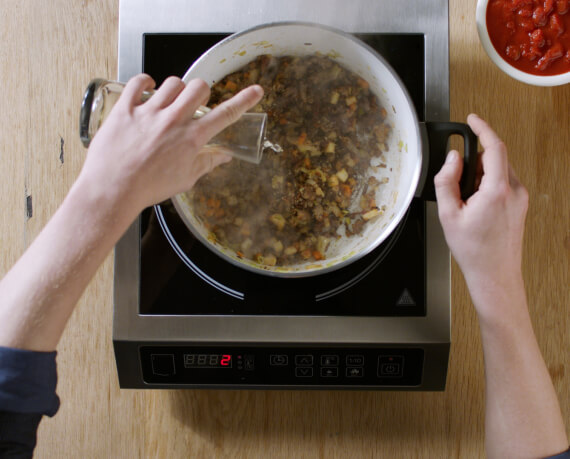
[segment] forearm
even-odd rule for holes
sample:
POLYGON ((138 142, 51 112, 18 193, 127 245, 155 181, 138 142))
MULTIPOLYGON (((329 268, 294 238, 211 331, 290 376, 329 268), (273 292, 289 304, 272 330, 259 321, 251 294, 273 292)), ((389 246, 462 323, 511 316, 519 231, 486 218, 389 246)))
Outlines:
POLYGON ((75 305, 94 274, 134 216, 125 212, 126 206, 121 204, 119 196, 99 185, 93 185, 80 177, 74 185, 65 200, 47 225, 16 264, 0 282, 0 345, 32 350, 49 351, 55 348, 75 305))
POLYGON ((168 78, 148 102, 141 104, 142 93, 154 87, 154 82, 148 75, 138 75, 130 81, 101 129, 91 143, 82 173, 56 214, 18 262, 0 283, 0 345, 35 350, 54 350, 79 297, 108 253, 141 209, 191 188, 200 177, 231 158, 223 154, 201 154, 201 147, 212 137, 234 122, 261 99, 264 90, 255 84, 221 104, 200 120, 193 120, 191 116, 199 105, 210 96, 208 85, 202 80, 192 80, 186 85, 176 77, 168 78))
POLYGON ((470 290, 478 293, 473 296, 478 310, 495 311, 495 315, 479 316, 485 363, 486 391, 486 447, 489 458, 533 458, 544 457, 558 453, 568 448, 568 442, 557 397, 536 340, 528 311, 522 278, 518 275, 507 285, 491 285, 470 290), (485 301, 485 307, 476 303, 485 301))

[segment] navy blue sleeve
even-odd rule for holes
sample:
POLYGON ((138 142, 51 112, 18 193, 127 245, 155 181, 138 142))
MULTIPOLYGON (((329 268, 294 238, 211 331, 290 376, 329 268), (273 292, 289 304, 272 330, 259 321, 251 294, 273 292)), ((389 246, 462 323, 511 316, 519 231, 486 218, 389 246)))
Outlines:
POLYGON ((27 458, 32 457, 36 442, 36 434, 39 423, 43 415, 53 416, 59 408, 59 399, 55 392, 57 382, 56 361, 56 352, 39 352, 0 347, 0 458, 27 458))
POLYGON ((570 448, 564 452, 561 453, 553 456, 548 456, 550 457, 544 459, 570 459, 570 448))

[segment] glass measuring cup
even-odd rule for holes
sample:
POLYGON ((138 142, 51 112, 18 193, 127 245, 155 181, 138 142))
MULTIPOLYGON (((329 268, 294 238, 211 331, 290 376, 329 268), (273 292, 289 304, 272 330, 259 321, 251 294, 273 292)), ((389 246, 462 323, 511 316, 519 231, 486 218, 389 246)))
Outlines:
MULTIPOLYGON (((234 123, 215 136, 203 147, 202 151, 211 152, 222 152, 238 159, 247 161, 256 164, 260 163, 264 146, 265 133, 267 124, 267 114, 249 112, 244 114, 234 123)), ((79 132, 83 146, 88 147, 95 134, 107 117, 125 87, 124 83, 103 79, 93 79, 88 85, 85 92, 80 112, 79 132)), ((211 109, 201 105, 193 115, 193 119, 198 119, 206 115, 211 109)), ((156 91, 152 90, 143 92, 142 101, 146 102, 156 91)))

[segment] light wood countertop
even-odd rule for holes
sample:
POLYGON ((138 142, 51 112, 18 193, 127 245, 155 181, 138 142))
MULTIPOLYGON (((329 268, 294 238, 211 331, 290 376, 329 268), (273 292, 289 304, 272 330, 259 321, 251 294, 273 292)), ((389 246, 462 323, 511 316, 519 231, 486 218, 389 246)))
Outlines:
MULTIPOLYGON (((452 296, 453 306, 452 347, 446 391, 441 393, 373 392, 197 391, 151 391, 119 390, 112 347, 112 259, 110 255, 84 294, 58 349, 60 412, 53 418, 43 418, 36 451, 37 458, 145 458, 150 457, 189 458, 293 458, 483 458, 484 382, 482 353, 477 321, 461 274, 454 263, 452 296)), ((3 13, 0 23, 2 106, 0 113, 0 238, 1 244, 0 275, 4 274, 48 221, 81 169, 85 153, 77 134, 78 113, 83 90, 91 77, 117 75, 118 0, 0 0, 3 13)), ((477 38, 474 0, 450 0, 451 119, 463 121, 469 112, 477 112, 492 124, 509 147, 511 162, 531 195, 524 249, 525 276, 535 330, 566 419, 570 418, 570 329, 568 306, 570 302, 570 85, 554 88, 536 88, 519 83, 500 72, 486 56, 477 38)))

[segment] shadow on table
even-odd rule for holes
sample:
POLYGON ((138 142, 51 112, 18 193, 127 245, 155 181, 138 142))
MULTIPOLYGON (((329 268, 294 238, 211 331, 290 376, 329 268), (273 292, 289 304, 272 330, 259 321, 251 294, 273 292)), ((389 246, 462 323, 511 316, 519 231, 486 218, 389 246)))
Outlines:
POLYGON ((330 453, 338 448, 349 451, 353 448, 357 458, 364 454, 379 457, 375 452, 387 448, 391 451, 399 451, 407 457, 407 452, 414 450, 422 457, 432 457, 421 453, 430 450, 451 458, 453 446, 458 441, 451 438, 461 432, 482 445, 480 418, 476 417, 461 427, 454 426, 459 417, 464 419, 470 417, 464 413, 458 414, 466 407, 455 405, 446 393, 407 392, 279 391, 235 391, 181 390, 169 392, 172 416, 181 423, 179 432, 185 437, 189 451, 196 451, 198 440, 209 451, 229 450, 240 451, 253 445, 261 452, 265 448, 278 449, 277 456, 285 458, 298 451, 310 452, 320 457, 330 457, 330 453))

